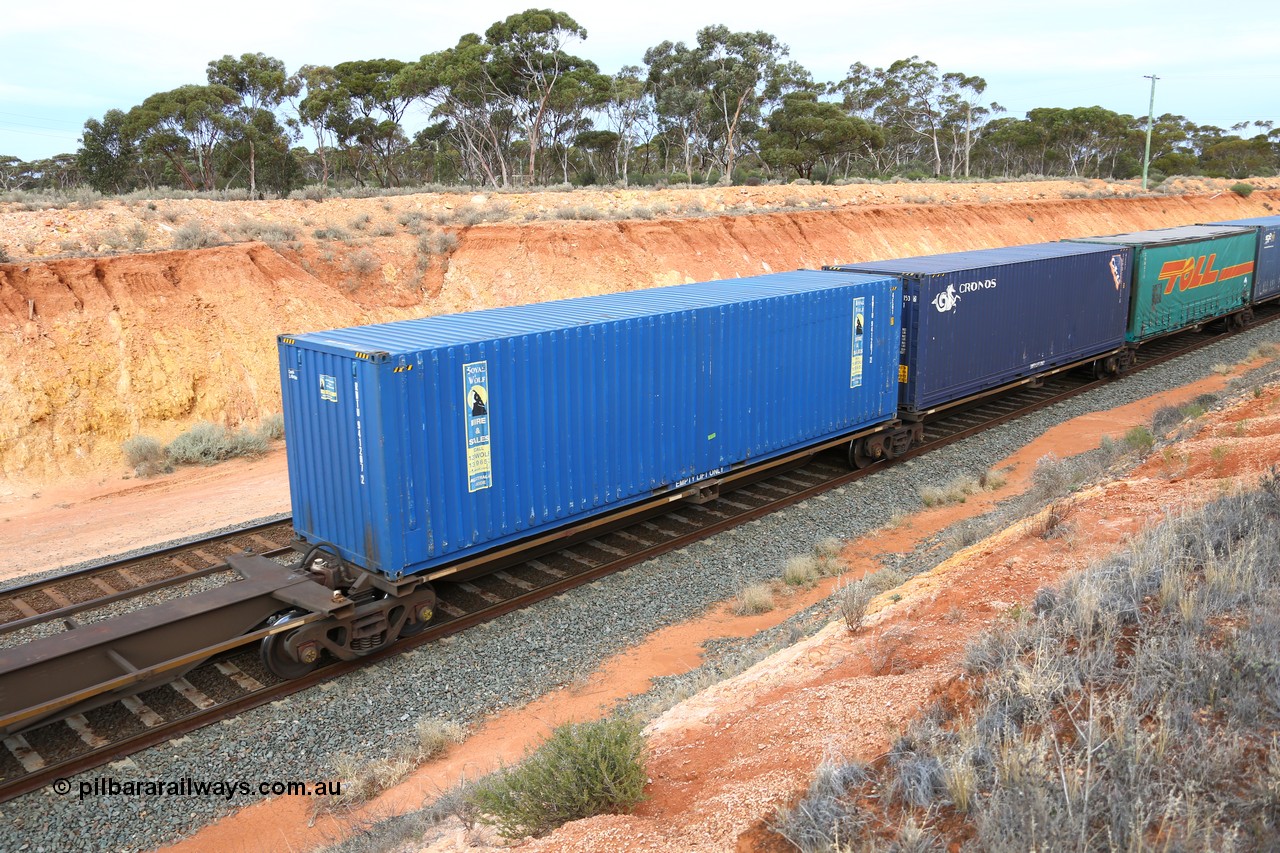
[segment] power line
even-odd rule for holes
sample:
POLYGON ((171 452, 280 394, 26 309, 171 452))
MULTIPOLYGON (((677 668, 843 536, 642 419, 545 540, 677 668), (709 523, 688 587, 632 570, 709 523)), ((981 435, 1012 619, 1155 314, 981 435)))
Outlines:
MULTIPOLYGON (((36 116, 0 111, 0 117, 6 116, 11 118, 26 119, 33 121, 51 124, 76 125, 80 123, 66 119, 62 119, 43 116, 36 116)), ((40 125, 27 125, 24 123, 15 123, 21 126, 30 126, 37 127, 40 125)))

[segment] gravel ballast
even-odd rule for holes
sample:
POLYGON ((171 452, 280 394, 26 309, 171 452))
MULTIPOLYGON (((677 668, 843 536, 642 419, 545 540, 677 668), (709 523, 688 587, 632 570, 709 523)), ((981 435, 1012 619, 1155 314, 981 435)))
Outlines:
POLYGON ((656 629, 697 615, 713 604, 731 598, 741 586, 777 577, 788 557, 808 553, 823 538, 853 539, 921 507, 919 487, 944 484, 961 474, 977 476, 1053 426, 1083 414, 1114 408, 1204 378, 1215 365, 1239 363, 1252 348, 1280 335, 1280 323, 1246 333, 875 474, 854 483, 435 644, 421 648, 145 752, 70 780, 70 793, 61 796, 49 787, 0 806, 0 850, 147 849, 179 839, 222 815, 256 801, 259 782, 322 781, 334 778, 335 758, 347 754, 374 760, 407 750, 414 738, 414 722, 424 717, 470 724, 490 713, 527 702, 593 671, 605 658, 637 642, 656 629), (179 783, 187 778, 197 782, 246 781, 256 793, 225 795, 124 795, 79 797, 80 783, 95 781, 179 783))

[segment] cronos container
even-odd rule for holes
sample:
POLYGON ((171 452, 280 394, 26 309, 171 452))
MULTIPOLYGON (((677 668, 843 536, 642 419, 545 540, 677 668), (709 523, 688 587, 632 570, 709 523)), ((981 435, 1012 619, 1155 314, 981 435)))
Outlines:
POLYGON ((1236 311, 1250 302, 1253 281, 1255 230, 1237 227, 1194 225, 1075 240, 1070 242, 1131 246, 1134 252, 1131 305, 1127 341, 1137 342, 1172 333, 1236 311))
POLYGON ((893 277, 807 271, 670 287, 282 337, 278 338, 293 522, 300 539, 333 544, 348 561, 391 577, 428 570, 480 551, 725 473, 733 468, 892 419, 895 415, 900 293, 893 277))
POLYGON ((1252 298, 1253 302, 1260 302, 1280 296, 1280 216, 1269 216, 1207 224, 1234 227, 1248 227, 1254 229, 1256 238, 1254 280, 1252 298))
POLYGON ((1124 345, 1131 253, 1127 247, 1106 248, 1060 243, 1039 244, 844 265, 830 268, 874 274, 891 273, 902 280, 904 305, 900 353, 901 406, 906 413, 921 414, 1050 370, 1119 351, 1124 345))

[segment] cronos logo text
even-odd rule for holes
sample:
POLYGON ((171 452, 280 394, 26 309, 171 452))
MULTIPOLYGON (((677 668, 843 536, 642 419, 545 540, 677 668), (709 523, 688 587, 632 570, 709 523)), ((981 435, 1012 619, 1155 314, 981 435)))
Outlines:
POLYGON ((987 279, 964 282, 957 285, 949 284, 946 290, 937 294, 931 303, 941 313, 946 313, 955 310, 961 299, 961 295, 998 287, 997 279, 987 279))

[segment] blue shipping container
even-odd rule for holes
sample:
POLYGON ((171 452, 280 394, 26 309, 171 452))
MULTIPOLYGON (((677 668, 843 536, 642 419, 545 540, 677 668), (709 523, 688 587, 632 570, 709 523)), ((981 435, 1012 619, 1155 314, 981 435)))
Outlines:
POLYGON ((1229 226, 1252 227, 1257 231, 1257 240, 1252 301, 1257 302, 1268 300, 1280 296, 1280 235, 1280 216, 1267 216, 1204 224, 1229 226))
POLYGON ((844 265, 829 269, 901 276, 904 303, 900 358, 901 406, 905 412, 921 414, 1033 375, 1124 347, 1132 253, 1128 247, 1099 247, 1057 243, 1048 243, 844 265))
POLYGON ((890 277, 805 271, 607 295, 292 336, 278 339, 294 529, 304 541, 332 543, 347 561, 392 576, 421 572, 481 551, 726 472, 732 468, 892 419, 895 415, 899 310, 898 280, 890 277))

